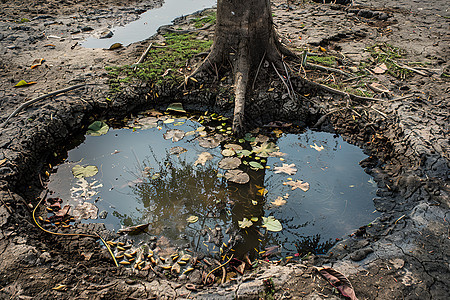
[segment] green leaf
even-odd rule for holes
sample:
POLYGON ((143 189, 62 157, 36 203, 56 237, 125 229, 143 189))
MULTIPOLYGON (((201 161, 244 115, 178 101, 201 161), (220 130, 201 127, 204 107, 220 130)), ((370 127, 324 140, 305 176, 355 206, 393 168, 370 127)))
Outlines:
POLYGON ((258 217, 252 217, 250 220, 253 222, 257 222, 258 221, 258 217))
POLYGON ((251 167, 257 170, 262 169, 264 169, 264 167, 259 163, 255 161, 251 161, 249 164, 251 167))
POLYGON ((238 223, 239 227, 245 229, 243 228, 248 228, 252 226, 253 224, 254 223, 246 218, 245 217, 242 221, 238 221, 238 223))
POLYGON ((264 143, 260 146, 255 147, 254 146, 253 151, 257 156, 262 157, 268 157, 270 153, 274 152, 279 150, 278 146, 277 146, 272 142, 267 142, 269 143, 264 143))
POLYGON ((88 126, 88 130, 86 134, 93 136, 99 136, 103 135, 107 133, 109 129, 109 127, 105 122, 101 121, 95 121, 88 126))
POLYGON ((80 178, 91 177, 97 174, 98 172, 98 168, 95 166, 88 166, 84 167, 79 165, 77 165, 72 168, 72 170, 73 176, 76 178, 80 178))
POLYGON ((255 137, 251 137, 253 136, 249 133, 246 133, 244 137, 244 140, 250 142, 254 142, 256 138, 255 137))
POLYGON ((186 113, 186 112, 183 107, 182 104, 183 103, 172 103, 167 107, 166 111, 173 111, 177 112, 186 113))
POLYGON ((262 217, 263 221, 262 227, 266 228, 268 231, 277 232, 281 231, 283 229, 281 224, 275 217, 271 216, 267 217, 262 217))
POLYGON ((251 155, 252 153, 251 151, 247 150, 243 149, 245 150, 236 150, 236 154, 237 152, 238 157, 243 157, 241 156, 247 157, 251 155))

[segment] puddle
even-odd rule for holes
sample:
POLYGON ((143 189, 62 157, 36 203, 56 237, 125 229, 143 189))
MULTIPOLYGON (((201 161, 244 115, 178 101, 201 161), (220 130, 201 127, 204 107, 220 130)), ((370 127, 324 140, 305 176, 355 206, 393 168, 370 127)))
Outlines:
POLYGON ((126 46, 132 43, 144 40, 155 34, 158 28, 163 25, 169 24, 176 18, 181 16, 190 14, 197 11, 212 7, 216 4, 216 0, 165 0, 162 7, 150 10, 142 14, 139 19, 124 26, 116 27, 111 29, 114 35, 110 38, 103 39, 99 39, 92 37, 88 38, 82 45, 83 47, 90 48, 108 48, 115 43, 120 43, 126 46))
MULTIPOLYGON (((260 159, 242 157, 241 169, 248 173, 251 182, 244 184, 229 183, 222 175, 227 171, 217 167, 223 157, 223 145, 210 149, 200 146, 201 135, 214 135, 210 128, 206 128, 192 118, 144 117, 139 125, 133 128, 113 129, 103 136, 86 136, 84 141, 68 153, 68 157, 51 176, 48 187, 52 198, 61 198, 64 205, 68 204, 72 206, 70 214, 74 214, 73 208, 83 203, 94 204, 103 218, 83 220, 82 222, 102 222, 110 229, 116 231, 124 227, 150 223, 148 233, 137 235, 134 239, 138 241, 152 241, 152 236, 165 237, 177 246, 221 255, 220 246, 234 244, 242 253, 252 249, 254 254, 270 246, 279 245, 282 255, 313 252, 323 253, 340 238, 369 223, 375 218, 373 202, 376 186, 372 178, 363 171, 358 162, 367 157, 360 149, 329 133, 308 131, 302 134, 286 134, 279 131, 268 133, 279 149, 271 148, 266 136, 247 137, 247 141, 238 141, 247 149, 251 149, 250 142, 255 143, 254 150, 259 148, 260 159), (71 172, 74 165, 96 166, 99 172, 91 177, 76 179, 71 172), (269 231, 262 227, 262 221, 272 215, 283 226, 280 232, 269 231), (179 138, 172 129, 182 130, 182 139, 175 142, 163 137, 169 133, 179 138), (253 217, 254 226, 239 230, 242 221, 253 217), (208 152, 208 160, 204 165, 195 163, 203 152, 208 152), (288 172, 297 169, 296 174, 275 173, 284 163, 291 166, 283 169, 288 172), (308 191, 303 184, 292 191, 292 184, 298 180, 309 184, 308 191), (264 151, 277 157, 264 157, 264 151)), ((227 131, 227 125, 216 126, 216 131, 227 131)), ((213 147, 214 140, 208 140, 205 145, 213 147)), ((236 151, 238 146, 232 146, 236 151)))

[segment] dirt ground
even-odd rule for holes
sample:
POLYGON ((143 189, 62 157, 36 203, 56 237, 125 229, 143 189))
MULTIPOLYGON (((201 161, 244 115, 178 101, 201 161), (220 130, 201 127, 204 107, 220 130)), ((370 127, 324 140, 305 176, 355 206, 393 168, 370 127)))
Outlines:
MULTIPOLYGON (((327 116, 315 125, 321 129, 334 130, 350 142, 362 147, 371 157, 360 164, 376 181, 379 188, 373 202, 382 215, 356 234, 341 241, 325 256, 312 257, 305 261, 278 265, 264 264, 234 281, 203 289, 194 275, 182 280, 166 280, 149 271, 143 272, 114 267, 105 251, 94 240, 51 236, 42 232, 33 224, 30 208, 37 204, 36 197, 45 187, 45 171, 52 171, 48 164, 56 161, 50 153, 63 151, 64 142, 75 133, 82 131, 92 115, 112 115, 123 116, 139 107, 143 102, 109 101, 106 66, 128 64, 136 61, 148 45, 148 41, 139 42, 117 50, 87 49, 79 45, 84 38, 101 32, 113 25, 124 24, 136 19, 143 11, 158 5, 160 1, 53 1, 28 2, 3 0, 0 4, 0 124, 18 106, 27 100, 77 83, 87 83, 85 87, 44 100, 25 109, 0 130, 0 299, 171 299, 175 298, 254 299, 264 294, 264 280, 272 277, 275 288, 274 299, 343 299, 317 272, 313 266, 330 266, 349 277, 359 299, 449 299, 450 271, 449 183, 450 175, 449 119, 450 67, 449 59, 450 23, 448 5, 446 0, 428 1, 403 0, 355 1, 353 7, 291 0, 290 10, 282 0, 273 1, 274 20, 283 42, 293 48, 309 47, 311 52, 318 51, 340 57, 341 70, 349 71, 370 61, 371 53, 365 48, 386 42, 404 50, 396 62, 415 69, 404 78, 397 78, 387 73, 369 75, 388 91, 383 99, 378 91, 372 96, 380 100, 364 101, 338 111, 347 100, 328 94, 319 94, 310 99, 312 115, 327 116), (13 88, 21 80, 38 82, 25 88, 13 88), (34 59, 45 58, 41 66, 31 69, 34 59), (54 290, 60 283, 64 288, 54 290)), ((76 231, 98 233, 106 239, 116 236, 98 224, 94 226, 79 226, 76 231)), ((298 70, 302 76, 325 82, 340 80, 336 74, 319 77, 316 72, 298 70)), ((354 82, 354 89, 361 88, 354 82)))

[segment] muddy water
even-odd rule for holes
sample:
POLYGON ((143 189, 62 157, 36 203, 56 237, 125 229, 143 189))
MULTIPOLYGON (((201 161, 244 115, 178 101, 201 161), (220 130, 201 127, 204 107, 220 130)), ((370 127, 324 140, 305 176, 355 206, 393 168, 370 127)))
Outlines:
POLYGON ((88 48, 108 48, 115 43, 120 43, 126 46, 132 43, 144 40, 154 35, 159 27, 163 25, 170 24, 175 18, 196 12, 203 9, 212 7, 216 4, 216 0, 165 0, 162 7, 150 10, 142 14, 139 19, 124 26, 115 27, 111 29, 114 35, 110 38, 100 39, 93 37, 87 39, 82 45, 88 48))
POLYGON ((159 127, 144 130, 140 128, 111 130, 104 136, 87 136, 79 146, 69 152, 67 159, 50 178, 49 188, 52 192, 52 197, 60 197, 65 203, 76 207, 85 201, 94 204, 102 218, 83 220, 83 222, 103 222, 111 230, 143 223, 150 223, 149 232, 135 237, 136 240, 146 240, 153 236, 166 237, 175 245, 217 254, 222 242, 229 243, 230 234, 238 230, 238 222, 246 218, 259 218, 251 229, 241 230, 242 240, 239 244, 243 252, 252 249, 260 250, 270 245, 281 245, 283 255, 296 253, 323 252, 338 239, 376 218, 372 201, 376 187, 372 179, 359 167, 358 162, 366 157, 361 150, 328 133, 308 131, 303 134, 283 134, 276 142, 284 156, 267 158, 267 165, 271 168, 257 171, 247 169, 251 179, 249 183, 242 185, 227 182, 221 175, 225 172, 216 166, 223 157, 220 146, 213 149, 200 148, 197 138, 198 132, 177 142, 164 139, 162 135, 171 129, 179 129, 185 132, 194 131, 202 125, 191 120, 176 119, 167 125, 159 121, 159 127), (77 180, 72 174, 72 168, 77 165, 96 165, 99 171, 95 176, 77 180), (262 216, 273 216, 281 222, 283 230, 279 232, 267 232, 260 226, 262 216), (295 175, 277 174, 273 170, 284 163, 293 164, 298 170, 295 175), (310 189, 305 192, 282 183, 292 180, 308 181, 310 189), (207 150, 213 157, 203 166, 194 164, 199 154, 207 150), (280 195, 287 202, 280 206, 271 203, 280 195), (186 152, 172 154, 174 147, 183 147, 186 152), (193 224, 186 220, 192 216, 199 217, 193 224), (221 229, 219 235, 210 234, 216 227, 221 229))

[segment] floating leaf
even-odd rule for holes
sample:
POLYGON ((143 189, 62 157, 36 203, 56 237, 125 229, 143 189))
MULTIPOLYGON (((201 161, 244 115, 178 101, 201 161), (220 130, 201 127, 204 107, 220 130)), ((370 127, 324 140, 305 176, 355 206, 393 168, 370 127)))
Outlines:
POLYGON ((252 168, 256 170, 263 169, 265 168, 259 163, 255 161, 251 161, 249 164, 252 168))
POLYGON ((241 145, 235 144, 226 144, 224 147, 227 149, 231 149, 235 151, 241 150, 243 149, 241 145))
POLYGON ((320 152, 321 151, 325 148, 321 145, 322 146, 318 146, 315 142, 314 145, 310 145, 311 148, 316 150, 320 152))
POLYGON ((182 147, 178 146, 170 148, 169 153, 172 155, 177 155, 177 156, 183 153, 188 151, 188 150, 182 147))
POLYGON ((185 220, 189 223, 196 223, 198 221, 199 217, 194 215, 192 215, 190 216, 185 220))
POLYGON ((84 167, 80 165, 77 165, 72 168, 72 170, 73 176, 76 178, 80 178, 91 177, 97 174, 98 172, 98 168, 95 166, 88 166, 84 167))
POLYGON ((286 155, 287 154, 279 151, 274 151, 276 152, 271 152, 269 155, 269 156, 274 157, 281 157, 286 155))
POLYGON ((167 107, 166 111, 173 111, 177 112, 186 113, 186 112, 183 107, 182 104, 183 103, 172 103, 167 107))
POLYGON ((160 173, 156 173, 152 175, 151 179, 153 180, 157 179, 161 177, 161 174, 160 173))
POLYGON ((135 235, 148 231, 148 226, 149 228, 150 223, 144 223, 146 224, 142 224, 125 228, 118 230, 117 234, 122 234, 126 233, 130 235, 135 235))
POLYGON ((249 182, 250 179, 249 175, 241 170, 228 170, 224 175, 224 176, 228 181, 240 184, 244 184, 249 182))
POLYGON ((221 160, 218 165, 220 169, 221 168, 227 170, 232 170, 238 168, 241 163, 241 161, 239 158, 235 157, 226 157, 221 160))
POLYGON ((175 120, 172 118, 170 118, 163 121, 164 124, 169 124, 174 122, 175 120))
POLYGON ((252 217, 250 220, 253 222, 257 222, 258 221, 258 217, 252 217))
POLYGON ((271 142, 267 143, 264 143, 260 146, 255 147, 254 146, 253 151, 257 156, 262 157, 268 157, 270 153, 274 152, 279 150, 278 146, 271 142))
POLYGON ((294 190, 298 188, 304 191, 304 192, 308 191, 310 187, 309 183, 298 180, 294 181, 291 181, 285 182, 282 184, 292 186, 292 190, 294 190))
POLYGON ((272 202, 270 203, 276 206, 281 206, 287 203, 288 202, 284 199, 282 199, 284 198, 280 196, 278 197, 272 202))
POLYGON ((288 174, 288 175, 292 175, 296 174, 297 170, 295 167, 295 164, 286 164, 282 163, 284 164, 280 167, 276 167, 273 169, 275 169, 274 173, 278 174, 279 173, 283 173, 281 172, 288 174))
POLYGON ((258 202, 254 200, 251 200, 252 204, 256 206, 257 204, 258 206, 258 202))
POLYGON ((269 137, 267 136, 266 136, 259 134, 255 139, 254 143, 265 143, 269 141, 269 137))
POLYGON ((75 218, 78 219, 97 219, 98 209, 95 205, 89 202, 85 202, 75 207, 72 213, 75 218))
POLYGON ((268 190, 264 188, 260 187, 259 188, 257 191, 257 195, 261 196, 265 196, 268 192, 268 190))
POLYGON ((107 133, 109 129, 109 127, 105 122, 101 121, 95 121, 89 125, 86 134, 93 136, 99 136, 103 135, 107 133))
POLYGON ((20 87, 27 86, 38 83, 36 82, 32 82, 34 81, 28 82, 24 81, 26 80, 22 80, 18 82, 15 86, 16 87, 20 87))
POLYGON ((221 152, 223 156, 230 157, 228 156, 233 156, 237 153, 232 149, 228 149, 230 148, 222 150, 222 152, 221 152))
POLYGON ((252 226, 253 224, 253 222, 252 221, 247 219, 248 218, 244 218, 242 221, 238 221, 238 223, 239 227, 245 229, 243 228, 248 228, 252 226))
POLYGON ((108 49, 108 50, 112 50, 117 49, 122 47, 122 44, 120 43, 115 43, 111 45, 108 49))
POLYGON ((251 133, 246 133, 244 137, 244 140, 250 142, 254 142, 256 138, 254 137, 252 137, 251 133))
POLYGON ((278 232, 282 230, 282 226, 280 222, 272 216, 268 216, 270 217, 262 217, 263 221, 262 227, 266 228, 268 231, 277 232, 278 232))
POLYGON ((206 148, 216 148, 224 139, 224 137, 223 136, 219 134, 215 134, 214 136, 202 137, 198 139, 199 143, 200 146, 206 148))
POLYGON ((322 276, 333 286, 337 288, 343 296, 350 298, 352 300, 358 300, 355 294, 353 287, 351 283, 344 275, 337 271, 331 268, 317 268, 317 269, 322 276))
POLYGON ((194 166, 198 166, 196 165, 200 164, 204 166, 207 161, 213 158, 212 154, 211 154, 208 152, 201 152, 203 153, 199 154, 197 159, 194 163, 194 166))
POLYGON ((169 140, 167 139, 172 139, 172 142, 177 142, 185 137, 185 132, 181 130, 177 129, 171 129, 173 130, 169 130, 164 134, 163 135, 164 139, 169 140))
POLYGON ((250 156, 253 152, 243 149, 245 150, 236 150, 236 152, 239 158, 240 157, 244 157, 242 156, 246 157, 250 156))

